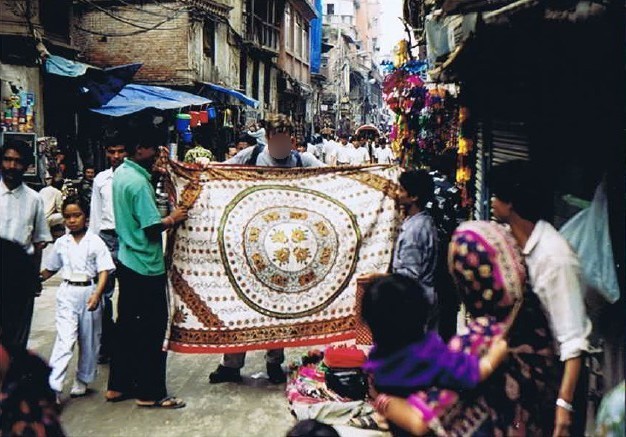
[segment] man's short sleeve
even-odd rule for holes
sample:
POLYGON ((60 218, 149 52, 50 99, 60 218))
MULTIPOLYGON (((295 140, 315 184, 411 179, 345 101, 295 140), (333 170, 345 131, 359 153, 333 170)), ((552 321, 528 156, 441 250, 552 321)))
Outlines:
POLYGON ((139 225, 139 229, 145 229, 161 223, 161 216, 157 208, 153 188, 147 183, 137 188, 137 189, 133 195, 132 209, 133 207, 133 216, 139 225))
POLYGON ((52 241, 52 238, 45 215, 44 206, 43 201, 39 195, 36 199, 35 220, 33 231, 32 240, 33 243, 48 242, 52 241))
POLYGON ((224 162, 224 164, 246 165, 252 154, 255 147, 256 146, 252 146, 242 150, 236 155, 230 159, 224 162))

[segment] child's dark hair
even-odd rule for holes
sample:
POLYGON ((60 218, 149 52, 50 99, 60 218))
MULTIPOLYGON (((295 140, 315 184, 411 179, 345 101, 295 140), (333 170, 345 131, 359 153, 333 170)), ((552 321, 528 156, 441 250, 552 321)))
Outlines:
POLYGON ((412 197, 417 197, 417 203, 420 208, 425 208, 428 203, 433 200, 435 187, 434 186, 434 182, 432 177, 426 170, 410 170, 401 174, 399 178, 399 182, 403 189, 412 197))
POLYGON ((63 214, 67 206, 72 205, 78 205, 86 217, 89 217, 90 211, 89 205, 79 196, 68 196, 63 202, 61 210, 63 214))
POLYGON ((489 186, 494 196, 501 201, 507 203, 511 203, 514 209, 521 217, 534 223, 543 218, 543 210, 545 203, 545 194, 544 183, 539 177, 537 172, 531 167, 530 163, 520 160, 514 160, 499 165, 493 168, 489 176, 489 186))
POLYGON ((372 332, 373 339, 379 351, 386 352, 393 352, 420 340, 424 337, 426 330, 430 305, 426 297, 426 292, 419 282, 402 275, 395 274, 378 279, 366 289, 362 299, 362 316, 372 332))
POLYGON ((339 433, 330 425, 318 421, 313 419, 309 419, 298 422, 287 434, 287 437, 339 437, 339 433))

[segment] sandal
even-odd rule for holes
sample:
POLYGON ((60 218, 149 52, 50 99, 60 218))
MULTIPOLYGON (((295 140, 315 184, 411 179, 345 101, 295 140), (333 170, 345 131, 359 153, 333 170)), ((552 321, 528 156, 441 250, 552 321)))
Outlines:
POLYGON ((382 417, 382 423, 379 423, 374 416, 377 413, 373 413, 366 416, 362 416, 351 419, 349 423, 350 426, 366 430, 386 431, 390 430, 389 429, 386 422, 382 417))
POLYGON ((171 396, 170 396, 157 401, 146 404, 137 401, 136 405, 139 407, 146 408, 175 409, 182 408, 186 406, 185 402, 181 400, 171 396))

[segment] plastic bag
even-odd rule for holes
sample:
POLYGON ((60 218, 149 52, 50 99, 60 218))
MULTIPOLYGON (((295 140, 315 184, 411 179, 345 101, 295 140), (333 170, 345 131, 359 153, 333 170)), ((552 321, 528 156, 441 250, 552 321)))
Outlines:
POLYGON ((582 266, 583 274, 587 284, 595 289, 610 303, 614 303, 620 298, 620 293, 613 255, 612 245, 609 230, 608 203, 604 180, 597 188, 592 202, 590 206, 577 214, 561 227, 560 233, 567 240, 578 255, 582 266))

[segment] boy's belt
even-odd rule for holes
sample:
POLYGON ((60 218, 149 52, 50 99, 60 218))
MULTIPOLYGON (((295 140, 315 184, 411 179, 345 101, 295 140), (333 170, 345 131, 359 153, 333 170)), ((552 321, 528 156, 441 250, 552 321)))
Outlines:
POLYGON ((74 286, 82 286, 82 287, 94 285, 94 281, 92 278, 91 280, 80 282, 72 281, 68 280, 64 280, 64 283, 74 286))

